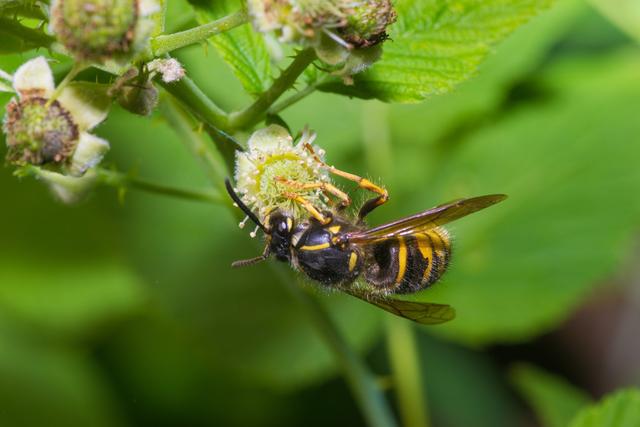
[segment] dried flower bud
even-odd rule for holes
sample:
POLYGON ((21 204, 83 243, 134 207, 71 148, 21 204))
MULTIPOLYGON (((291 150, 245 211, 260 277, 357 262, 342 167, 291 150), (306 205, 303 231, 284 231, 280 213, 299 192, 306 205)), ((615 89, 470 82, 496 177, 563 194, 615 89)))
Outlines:
POLYGON ((158 4, 153 0, 54 0, 51 10, 51 27, 60 42, 77 60, 100 63, 110 59, 118 61, 122 59, 130 59, 145 48, 154 25, 149 16, 159 10, 158 4))
POLYGON ((8 103, 3 126, 8 147, 7 160, 11 163, 19 166, 30 165, 46 165, 64 174, 80 176, 100 161, 109 147, 108 142, 89 133, 90 130, 106 118, 109 105, 108 98, 93 86, 80 83, 72 83, 62 89, 57 99, 50 99, 54 92, 54 84, 50 68, 43 57, 38 57, 23 64, 11 79, 13 88, 18 95, 8 103))
MULTIPOLYGON (((285 183, 282 179, 290 180, 302 185, 330 181, 328 174, 304 147, 305 143, 312 144, 316 134, 305 132, 298 143, 294 145, 293 139, 286 129, 276 124, 253 133, 249 140, 247 152, 236 152, 236 167, 235 176, 238 192, 245 203, 262 216, 277 208, 291 212, 296 218, 306 218, 309 214, 290 198, 292 194, 302 196, 320 210, 328 209, 321 190, 316 188, 304 189, 285 183)), ((322 153, 322 149, 315 152, 322 153)))

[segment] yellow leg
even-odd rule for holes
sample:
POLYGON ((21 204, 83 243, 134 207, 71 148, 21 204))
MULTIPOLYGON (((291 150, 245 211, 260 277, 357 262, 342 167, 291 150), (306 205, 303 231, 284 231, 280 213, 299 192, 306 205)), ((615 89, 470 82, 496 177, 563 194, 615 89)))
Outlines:
POLYGON ((329 218, 327 218, 314 207, 312 203, 305 199, 303 197, 293 193, 285 193, 285 196, 299 204, 310 213, 310 215, 317 219, 320 223, 325 224, 329 223, 332 220, 329 218))
POLYGON ((361 188, 378 194, 378 196, 366 202, 362 207, 359 214, 360 219, 364 218, 367 214, 377 207, 387 202, 389 198, 387 190, 375 184, 367 179, 351 173, 340 170, 332 166, 326 164, 315 152, 311 144, 305 142, 304 147, 322 167, 326 168, 329 172, 354 182, 361 188))
POLYGON ((292 180, 287 179, 283 177, 277 177, 276 180, 285 184, 293 188, 303 190, 316 189, 320 189, 326 194, 331 194, 341 200, 341 204, 345 207, 350 205, 351 201, 350 197, 345 193, 333 185, 329 183, 324 182, 306 183, 302 183, 292 180))

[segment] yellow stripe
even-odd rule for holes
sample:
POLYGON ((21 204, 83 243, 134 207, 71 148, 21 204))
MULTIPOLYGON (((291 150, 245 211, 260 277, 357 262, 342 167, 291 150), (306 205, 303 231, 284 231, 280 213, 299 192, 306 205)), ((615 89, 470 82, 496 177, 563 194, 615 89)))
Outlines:
POLYGON ((312 251, 324 249, 330 247, 330 243, 328 242, 325 243, 316 245, 304 246, 301 247, 300 250, 308 251, 312 251))
POLYGON ((444 242, 437 230, 432 230, 428 232, 431 237, 434 244, 434 247, 437 253, 439 259, 438 266, 438 272, 440 276, 444 271, 444 267, 445 255, 446 257, 444 246, 445 248, 444 242))
POLYGON ((431 259, 433 255, 433 249, 432 244, 428 237, 424 234, 416 234, 415 237, 418 243, 418 247, 424 259, 431 259))
POLYGON ((394 284, 399 284, 402 280, 406 272, 407 254, 407 249, 406 244, 403 238, 399 236, 398 240, 399 244, 398 257, 398 262, 399 264, 398 269, 398 273, 394 284))
POLYGON ((340 225, 336 225, 336 226, 329 227, 328 229, 332 234, 336 234, 337 233, 340 231, 341 227, 340 225))
POLYGON ((356 266, 358 256, 355 252, 351 252, 349 260, 349 264, 348 269, 349 267, 349 272, 352 272, 356 266))

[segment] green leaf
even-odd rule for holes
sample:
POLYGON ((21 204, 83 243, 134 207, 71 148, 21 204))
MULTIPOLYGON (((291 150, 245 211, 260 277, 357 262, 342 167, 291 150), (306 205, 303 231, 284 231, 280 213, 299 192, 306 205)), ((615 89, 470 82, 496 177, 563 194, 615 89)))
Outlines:
POLYGON ((600 402, 584 409, 577 415, 569 425, 571 427, 637 427, 640 423, 640 389, 634 388, 616 392, 608 395, 600 402))
POLYGON ((538 91, 532 102, 507 110, 497 123, 475 128, 475 132, 461 134, 459 138, 435 148, 416 165, 414 147, 398 145, 395 162, 403 166, 403 188, 409 188, 417 182, 428 183, 430 202, 407 195, 416 210, 456 197, 500 192, 511 196, 505 202, 457 222, 450 227, 456 238, 452 267, 441 283, 420 296, 429 301, 451 304, 457 311, 457 319, 433 330, 459 340, 477 344, 495 341, 519 341, 551 328, 571 314, 595 287, 613 274, 627 255, 634 234, 639 228, 640 202, 631 196, 640 186, 640 171, 636 166, 640 145, 629 143, 629 135, 640 133, 640 125, 634 117, 640 87, 637 83, 637 72, 640 62, 636 52, 620 52, 611 56, 568 60, 556 66, 531 85, 538 91))
MULTIPOLYGON (((210 41, 224 61, 228 64, 247 92, 252 95, 258 95, 267 89, 272 81, 272 74, 270 57, 263 38, 261 34, 254 30, 250 24, 246 24, 224 33, 212 37, 210 41)), ((239 0, 190 0, 197 13, 198 23, 203 24, 240 10, 245 5, 239 0)))
POLYGON ((419 102, 431 95, 445 93, 461 82, 468 79, 475 74, 479 65, 489 53, 493 45, 545 8, 553 4, 553 0, 462 0, 445 2, 434 0, 402 0, 395 3, 399 21, 390 28, 390 41, 385 42, 383 57, 367 71, 354 77, 355 85, 348 86, 335 81, 321 86, 321 90, 365 98, 376 98, 389 102, 419 102))
POLYGON ((545 427, 566 427, 580 409, 590 403, 591 399, 584 392, 560 378, 550 374, 534 366, 526 364, 521 364, 513 367, 511 371, 511 378, 529 404, 534 410, 545 427))
POLYGON ((640 3, 636 0, 590 0, 591 4, 613 23, 632 37, 640 43, 640 3))
POLYGON ((3 43, 0 43, 0 54, 4 55, 8 54, 24 52, 33 49, 41 47, 49 47, 54 40, 51 36, 47 35, 43 30, 31 28, 21 25, 17 20, 6 18, 0 16, 0 39, 3 43))

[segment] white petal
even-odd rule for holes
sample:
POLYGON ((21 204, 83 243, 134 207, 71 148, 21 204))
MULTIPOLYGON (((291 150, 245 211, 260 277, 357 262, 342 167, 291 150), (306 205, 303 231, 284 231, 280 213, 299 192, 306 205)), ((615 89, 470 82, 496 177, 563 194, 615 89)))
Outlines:
POLYGON ((97 175, 95 171, 91 170, 81 177, 76 177, 66 176, 52 171, 40 170, 38 174, 39 178, 46 182, 54 194, 63 202, 69 204, 77 202, 85 198, 94 185, 97 175))
POLYGON ((77 177, 82 175, 89 169, 98 165, 110 147, 108 141, 91 134, 84 132, 80 134, 80 139, 75 151, 71 159, 70 174, 77 177))
POLYGON ((254 132, 249 139, 248 146, 250 151, 271 152, 284 148, 293 147, 293 139, 289 133, 284 127, 277 125, 271 125, 266 128, 260 129, 254 132))
POLYGON ((110 102, 104 93, 100 93, 92 89, 87 85, 71 83, 63 89, 57 99, 62 105, 66 109, 71 113, 74 121, 81 131, 90 130, 106 119, 109 110, 110 102))
POLYGON ((50 68, 45 58, 41 56, 30 60, 19 67, 14 74, 13 83, 14 90, 19 93, 21 97, 38 96, 48 98, 53 94, 54 88, 54 79, 50 68))

